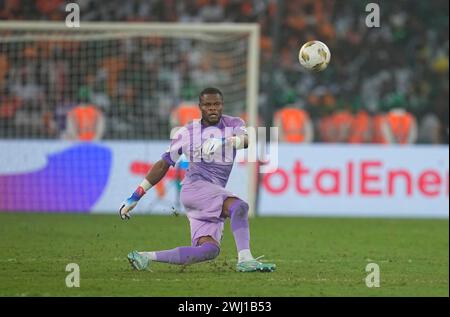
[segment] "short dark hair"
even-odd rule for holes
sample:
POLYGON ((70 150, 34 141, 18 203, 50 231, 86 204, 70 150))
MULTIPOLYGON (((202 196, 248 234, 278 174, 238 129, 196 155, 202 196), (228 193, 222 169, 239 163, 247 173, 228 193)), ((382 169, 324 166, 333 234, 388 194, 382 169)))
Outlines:
POLYGON ((201 103, 201 97, 206 94, 219 94, 223 101, 223 95, 221 91, 217 88, 212 87, 208 87, 208 88, 203 89, 199 95, 199 103, 201 103))

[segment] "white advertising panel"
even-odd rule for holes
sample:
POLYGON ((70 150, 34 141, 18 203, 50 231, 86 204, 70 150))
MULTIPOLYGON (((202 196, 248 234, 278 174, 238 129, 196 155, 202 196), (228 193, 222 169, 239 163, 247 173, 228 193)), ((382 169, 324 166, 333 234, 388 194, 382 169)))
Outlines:
POLYGON ((275 172, 262 175, 259 205, 259 215, 266 215, 348 216, 416 217, 448 217, 449 209, 449 152, 446 146, 403 146, 357 145, 292 145, 284 144, 279 146, 278 168, 275 172))

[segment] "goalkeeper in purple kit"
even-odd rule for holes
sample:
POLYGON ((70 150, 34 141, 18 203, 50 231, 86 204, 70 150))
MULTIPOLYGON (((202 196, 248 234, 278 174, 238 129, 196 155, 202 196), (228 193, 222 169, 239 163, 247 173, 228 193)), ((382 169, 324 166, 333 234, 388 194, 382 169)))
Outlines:
POLYGON ((238 252, 238 262, 235 269, 240 272, 271 272, 275 270, 275 264, 263 263, 253 257, 250 250, 250 237, 248 217, 248 204, 225 189, 237 150, 247 148, 248 144, 248 136, 242 119, 221 114, 223 110, 223 96, 220 90, 213 88, 206 88, 199 94, 199 105, 202 115, 201 121, 195 121, 178 130, 168 150, 152 168, 133 194, 123 202, 119 212, 121 219, 129 219, 131 210, 135 207, 140 198, 163 178, 170 166, 174 166, 179 157, 183 154, 189 159, 189 167, 182 185, 180 196, 190 223, 191 239, 191 246, 182 246, 170 250, 143 252, 134 251, 128 254, 128 260, 135 269, 144 270, 148 268, 152 261, 184 265, 215 259, 219 254, 225 219, 230 218, 231 227, 238 252))

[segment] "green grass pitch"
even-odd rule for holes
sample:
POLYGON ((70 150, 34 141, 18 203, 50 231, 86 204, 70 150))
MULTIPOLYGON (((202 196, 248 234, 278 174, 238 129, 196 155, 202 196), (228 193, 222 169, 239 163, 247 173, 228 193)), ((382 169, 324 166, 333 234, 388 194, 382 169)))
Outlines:
POLYGON ((159 263, 154 263, 151 272, 133 271, 126 259, 126 254, 132 250, 152 250, 167 249, 182 245, 188 245, 190 241, 188 221, 184 216, 135 216, 128 222, 122 221, 115 215, 21 214, 0 213, 0 296, 253 296, 449 296, 449 220, 420 220, 321 218, 256 218, 250 220, 252 253, 256 256, 264 254, 265 260, 277 263, 277 271, 273 273, 235 273, 236 253, 233 238, 228 221, 225 228, 221 254, 213 261, 184 267, 159 263), (365 283, 367 263, 378 263, 380 270, 380 288, 368 288, 365 283), (69 273, 64 270, 69 263, 77 263, 80 268, 80 288, 66 288, 65 279, 69 273))

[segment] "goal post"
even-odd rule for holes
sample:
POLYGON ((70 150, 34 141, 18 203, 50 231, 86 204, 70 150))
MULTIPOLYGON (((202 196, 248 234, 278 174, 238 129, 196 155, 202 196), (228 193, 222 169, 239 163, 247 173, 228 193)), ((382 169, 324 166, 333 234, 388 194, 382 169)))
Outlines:
MULTIPOLYGON (((170 130, 168 117, 172 108, 183 101, 193 101, 202 87, 216 86, 224 92, 226 113, 237 116, 245 112, 248 127, 257 127, 259 67, 259 25, 250 23, 139 23, 107 22, 81 22, 80 28, 69 28, 62 22, 22 21, 0 21, 0 94, 4 99, 20 97, 20 105, 15 108, 15 116, 5 125, 6 120, 0 121, 0 138, 52 139, 61 137, 57 121, 56 128, 35 119, 57 111, 78 96, 94 98, 107 115, 107 125, 104 140, 168 140, 170 130)), ((256 163, 247 162, 248 191, 247 195, 251 216, 256 212, 256 163)))

